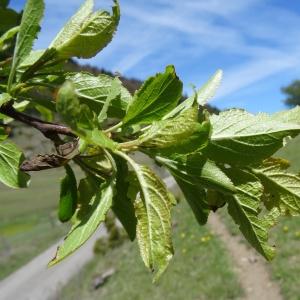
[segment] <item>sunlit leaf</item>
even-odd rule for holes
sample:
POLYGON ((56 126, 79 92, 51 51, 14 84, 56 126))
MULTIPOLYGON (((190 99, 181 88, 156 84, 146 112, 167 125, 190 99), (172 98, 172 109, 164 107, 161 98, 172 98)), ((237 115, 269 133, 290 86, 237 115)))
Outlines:
POLYGON ((263 184, 265 189, 265 193, 267 197, 266 204, 269 209, 276 207, 280 210, 281 214, 284 214, 296 216, 300 215, 300 177, 286 171, 287 166, 284 161, 282 162, 277 159, 269 159, 260 166, 256 167, 252 169, 255 174, 260 178, 263 184))
POLYGON ((75 56, 81 58, 90 58, 96 55, 100 51, 112 40, 114 32, 116 31, 119 21, 120 16, 119 5, 117 1, 114 1, 114 5, 112 9, 113 13, 112 15, 106 11, 97 11, 93 13, 93 0, 86 0, 79 10, 70 20, 58 34, 49 47, 57 50, 57 54, 59 58, 67 59, 75 56))
POLYGON ((44 4, 43 0, 27 0, 22 16, 20 28, 17 37, 11 70, 9 78, 8 89, 9 89, 11 85, 15 75, 16 70, 32 49, 33 44, 36 37, 40 29, 40 22, 43 16, 44 8, 44 4))
POLYGON ((166 155, 166 153, 190 153, 203 148, 208 144, 211 126, 208 122, 199 123, 198 118, 198 108, 195 106, 182 112, 177 116, 171 119, 154 122, 150 128, 141 136, 139 137, 140 147, 144 147, 150 149, 157 149, 166 155))
POLYGON ((57 253, 53 259, 49 264, 50 267, 62 260, 71 254, 86 242, 104 220, 106 215, 112 204, 112 200, 114 191, 114 181, 106 182, 101 184, 96 181, 95 183, 85 182, 79 184, 79 197, 78 202, 81 204, 78 208, 75 214, 71 231, 69 232, 62 245, 58 247, 57 253))
POLYGON ((268 244, 268 232, 275 224, 276 220, 279 216, 279 213, 277 209, 271 211, 268 215, 263 216, 259 216, 261 199, 263 194, 263 187, 259 180, 254 175, 241 170, 235 169, 233 170, 227 170, 227 174, 231 179, 235 185, 237 192, 231 196, 227 195, 226 197, 228 204, 228 211, 244 236, 251 245, 262 255, 268 260, 271 260, 275 254, 275 248, 268 244))
POLYGON ((157 280, 167 267, 173 255, 173 249, 171 237, 171 207, 175 204, 173 197, 171 197, 164 183, 147 166, 136 164, 131 158, 125 158, 129 161, 135 173, 139 183, 140 188, 140 192, 135 202, 135 209, 137 220, 137 237, 142 258, 145 264, 151 271, 155 273, 154 280, 157 280))
POLYGON ((272 118, 265 114, 253 115, 242 110, 232 109, 234 110, 225 111, 218 115, 213 115, 210 119, 213 128, 213 132, 211 138, 211 142, 205 150, 205 155, 214 160, 227 163, 246 164, 257 162, 269 157, 282 147, 285 138, 289 136, 293 137, 300 133, 300 127, 299 125, 280 122, 272 120, 272 118))
MULTIPOLYGON (((80 72, 82 73, 70 74, 66 78, 74 83, 76 93, 79 98, 81 103, 86 103, 98 116, 103 108, 103 107, 106 102, 109 95, 113 96, 112 91, 113 86, 113 82, 121 92, 120 97, 116 97, 110 100, 108 109, 107 114, 111 117, 123 117, 125 113, 127 107, 132 98, 130 94, 127 89, 123 87, 119 81, 109 76, 102 74, 98 76, 95 76, 91 74, 80 72)), ((116 87, 114 85, 114 90, 116 87)))
POLYGON ((139 90, 135 93, 134 97, 129 106, 125 117, 122 122, 127 125, 136 124, 145 124, 162 119, 162 117, 176 107, 177 104, 181 97, 182 91, 182 82, 178 79, 173 66, 168 66, 164 73, 158 73, 156 76, 148 78, 139 90))
POLYGON ((19 170, 20 166, 24 160, 24 156, 17 146, 12 143, 6 141, 1 143, 0 144, 0 181, 6 185, 12 188, 23 188, 28 186, 30 178, 29 174, 24 173, 19 170))

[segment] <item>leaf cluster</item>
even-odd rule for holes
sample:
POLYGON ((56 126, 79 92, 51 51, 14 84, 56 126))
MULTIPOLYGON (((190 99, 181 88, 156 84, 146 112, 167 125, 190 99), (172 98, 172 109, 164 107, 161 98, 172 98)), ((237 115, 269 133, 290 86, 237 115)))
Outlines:
POLYGON ((47 49, 37 51, 32 49, 44 11, 43 0, 27 0, 19 27, 10 29, 0 37, 0 45, 17 34, 13 57, 0 63, 0 118, 3 125, 8 124, 14 119, 32 126, 53 142, 57 152, 32 158, 26 161, 20 149, 9 141, 4 127, 0 127, 0 181, 13 188, 26 187, 30 181, 27 172, 59 167, 64 167, 66 174, 61 183, 58 217, 62 222, 72 222, 72 228, 49 265, 55 265, 84 244, 106 218, 107 213, 111 209, 125 228, 131 240, 137 238, 142 259, 147 267, 154 273, 155 280, 164 272, 173 255, 171 213, 176 201, 163 180, 152 170, 153 166, 158 165, 168 170, 179 186, 200 225, 206 224, 210 213, 225 207, 249 243, 268 260, 273 258, 276 249, 268 243, 269 230, 282 215, 297 216, 300 212, 300 177, 289 173, 287 161, 272 157, 287 141, 300 133, 300 113, 299 108, 271 115, 263 114, 254 115, 239 109, 226 110, 218 115, 208 113, 204 107, 208 100, 213 97, 221 81, 222 71, 218 70, 206 83, 189 98, 182 101, 182 83, 176 74, 174 66, 167 66, 165 70, 147 79, 132 96, 116 76, 101 75, 97 76, 87 72, 65 72, 63 62, 73 57, 89 58, 97 54, 111 41, 119 23, 120 11, 118 1, 114 1, 112 11, 93 11, 93 0, 86 0, 79 10, 64 27, 47 49), (131 155, 135 152, 141 152, 149 156, 153 162, 151 166, 137 163, 131 155), (84 176, 80 177, 73 169, 75 164, 82 169, 84 176), (41 91, 50 95, 48 100, 40 98, 41 91), (36 112, 34 117, 23 113, 30 110, 36 112), (52 122, 55 118, 65 124, 52 122))

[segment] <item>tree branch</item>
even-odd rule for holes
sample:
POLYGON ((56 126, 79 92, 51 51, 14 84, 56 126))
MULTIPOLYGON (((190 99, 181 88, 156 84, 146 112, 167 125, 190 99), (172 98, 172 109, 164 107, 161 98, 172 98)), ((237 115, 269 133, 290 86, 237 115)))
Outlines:
POLYGON ((2 105, 0 108, 0 113, 1 113, 14 119, 35 128, 41 132, 45 137, 53 141, 56 145, 60 144, 60 141, 59 134, 72 137, 76 137, 76 135, 72 133, 71 129, 70 128, 63 125, 58 124, 49 122, 46 122, 39 119, 22 113, 15 110, 11 103, 7 103, 9 104, 2 105))

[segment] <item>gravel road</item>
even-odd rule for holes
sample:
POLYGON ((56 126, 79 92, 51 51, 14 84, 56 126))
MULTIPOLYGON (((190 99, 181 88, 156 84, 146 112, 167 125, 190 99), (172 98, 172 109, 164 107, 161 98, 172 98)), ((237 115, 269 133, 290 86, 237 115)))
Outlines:
POLYGON ((55 244, 14 273, 0 282, 0 300, 44 300, 53 299, 60 287, 66 284, 71 279, 74 274, 78 273, 83 266, 93 257, 93 247, 96 240, 100 237, 105 235, 105 230, 102 226, 92 237, 88 242, 72 255, 59 264, 51 268, 47 268, 47 264, 54 255, 57 247, 59 243, 55 244))

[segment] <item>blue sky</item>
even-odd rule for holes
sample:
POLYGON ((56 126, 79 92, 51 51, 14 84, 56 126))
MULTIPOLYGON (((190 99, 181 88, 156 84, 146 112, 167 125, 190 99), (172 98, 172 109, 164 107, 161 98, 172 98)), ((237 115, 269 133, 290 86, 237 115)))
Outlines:
MULTIPOLYGON (((112 43, 93 59, 82 61, 113 71, 117 71, 126 76, 142 79, 161 71, 169 64, 174 64, 178 74, 184 83, 186 93, 191 93, 190 84, 200 86, 220 67, 224 72, 224 80, 212 104, 222 108, 241 107, 253 112, 263 111, 272 112, 284 109, 283 98, 279 88, 300 77, 300 2, 296 0, 153 0, 146 1, 137 0, 120 0, 122 16, 118 31, 112 43)), ((46 48, 64 23, 78 8, 82 2, 81 0, 45 0, 46 12, 41 33, 35 45, 37 49, 46 48)), ((108 8, 112 1, 106 0, 95 0, 96 8, 108 8)), ((11 7, 21 9, 26 0, 11 0, 11 7)))

